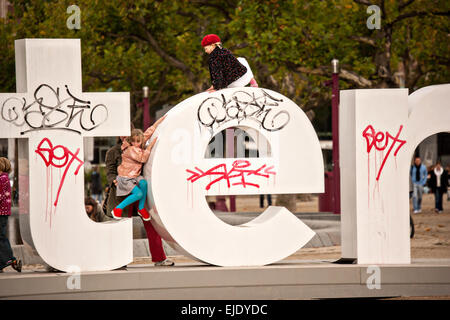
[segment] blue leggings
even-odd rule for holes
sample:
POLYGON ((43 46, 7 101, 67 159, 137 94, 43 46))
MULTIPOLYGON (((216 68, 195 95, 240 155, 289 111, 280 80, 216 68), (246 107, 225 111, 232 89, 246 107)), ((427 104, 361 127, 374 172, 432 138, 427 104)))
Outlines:
POLYGON ((140 210, 144 208, 147 192, 147 181, 145 180, 140 180, 140 182, 132 189, 131 194, 120 203, 117 207, 118 208, 122 209, 122 210, 129 205, 137 201, 139 201, 139 205, 138 209, 140 210))

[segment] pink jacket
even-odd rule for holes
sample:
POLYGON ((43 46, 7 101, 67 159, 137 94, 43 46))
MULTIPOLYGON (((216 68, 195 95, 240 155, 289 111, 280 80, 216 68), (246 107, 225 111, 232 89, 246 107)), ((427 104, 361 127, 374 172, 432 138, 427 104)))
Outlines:
MULTIPOLYGON (((118 169, 118 175, 124 177, 134 178, 138 177, 141 173, 142 165, 147 162, 150 155, 150 151, 142 148, 133 146, 129 144, 126 140, 124 140, 121 147, 122 151, 122 162, 118 169)), ((155 129, 152 125, 144 133, 144 143, 148 141, 151 137, 155 129)))
POLYGON ((3 171, 0 175, 0 215, 6 216, 10 216, 11 214, 11 187, 8 174, 4 172, 3 171))

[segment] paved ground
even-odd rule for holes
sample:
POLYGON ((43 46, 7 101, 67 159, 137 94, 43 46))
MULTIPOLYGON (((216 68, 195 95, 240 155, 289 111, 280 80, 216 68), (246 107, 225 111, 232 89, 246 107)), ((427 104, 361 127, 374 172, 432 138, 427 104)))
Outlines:
MULTIPOLYGON (((423 213, 413 215, 416 230, 415 235, 411 242, 412 267, 422 264, 430 265, 443 263, 450 260, 450 202, 444 201, 444 211, 441 215, 434 212, 434 199, 432 195, 425 195, 423 202, 423 213)), ((313 245, 313 241, 308 245, 275 265, 295 265, 324 263, 329 266, 337 266, 329 262, 337 260, 341 257, 340 237, 340 222, 339 215, 317 212, 317 197, 312 196, 308 201, 299 201, 297 207, 298 211, 296 215, 312 228, 318 235, 338 233, 336 243, 329 237, 332 244, 326 245, 323 237, 316 236, 318 242, 313 245)), ((218 217, 231 224, 240 224, 250 220, 263 210, 259 208, 259 199, 255 197, 247 197, 247 199, 237 199, 237 209, 243 212, 239 214, 233 213, 229 214, 223 213, 218 213, 218 217)), ((153 266, 149 256, 135 257, 134 261, 128 267, 127 274, 137 271, 141 272, 160 269, 153 266)), ((173 254, 168 251, 170 259, 174 260, 177 265, 176 270, 187 269, 198 264, 198 262, 177 254, 173 254)), ((450 300, 450 296, 441 291, 440 295, 388 298, 394 300, 450 300)), ((48 274, 41 263, 25 264, 23 275, 40 274, 44 275, 48 274)), ((5 276, 9 278, 19 276, 11 267, 5 269, 5 276)), ((141 247, 146 245, 146 239, 141 239, 141 247)))
MULTIPOLYGON (((415 226, 415 235, 411 242, 411 259, 435 259, 450 258, 450 201, 444 200, 444 212, 440 214, 434 213, 434 196, 426 193, 423 200, 423 213, 413 215, 415 226)), ((317 196, 311 196, 308 201, 298 201, 297 207, 298 211, 297 216, 314 230, 318 235, 306 246, 284 260, 337 260, 341 257, 340 236, 340 225, 339 216, 328 213, 318 213, 318 200, 317 196)), ((264 210, 259 207, 259 198, 254 196, 247 196, 237 198, 237 210, 243 214, 230 213, 232 214, 219 213, 218 217, 231 224, 240 224, 250 220, 264 210)), ((193 262, 189 258, 179 255, 167 248, 167 252, 171 259, 178 263, 193 262)), ((151 264, 150 257, 140 254, 144 257, 135 257, 133 265, 144 264, 151 264)), ((38 262, 23 266, 25 270, 43 270, 44 266, 38 262)), ((148 252, 147 243, 143 238, 140 252, 148 252)), ((6 268, 4 272, 15 272, 10 268, 6 268)), ((276 202, 276 196, 274 196, 274 205, 276 202)))

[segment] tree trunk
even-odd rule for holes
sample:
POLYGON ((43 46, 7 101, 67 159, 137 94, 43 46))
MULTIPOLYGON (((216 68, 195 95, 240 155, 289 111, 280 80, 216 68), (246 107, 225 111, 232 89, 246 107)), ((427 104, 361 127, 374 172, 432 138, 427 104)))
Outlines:
POLYGON ((382 88, 386 88, 395 86, 395 82, 393 79, 390 64, 391 55, 392 33, 392 27, 387 25, 381 33, 380 31, 380 36, 384 42, 382 51, 378 51, 375 56, 375 62, 377 70, 378 77, 382 80, 379 82, 378 87, 382 88))
POLYGON ((276 206, 281 206, 285 207, 290 211, 293 213, 296 213, 297 211, 297 199, 296 194, 279 194, 281 195, 277 195, 276 204, 276 206))

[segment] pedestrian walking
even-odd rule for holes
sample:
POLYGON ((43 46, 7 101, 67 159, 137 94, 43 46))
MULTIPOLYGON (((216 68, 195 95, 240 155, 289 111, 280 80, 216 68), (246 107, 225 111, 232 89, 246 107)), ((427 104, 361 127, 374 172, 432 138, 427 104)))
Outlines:
POLYGON ((10 243, 7 237, 7 233, 8 219, 11 214, 11 186, 9 178, 9 174, 11 171, 11 162, 6 158, 0 156, 0 272, 3 272, 4 267, 12 266, 16 271, 21 272, 22 266, 22 262, 14 257, 10 243))
POLYGON ((430 173, 430 190, 434 193, 435 199, 435 212, 442 213, 443 209, 443 195, 446 194, 448 186, 448 175, 446 169, 445 171, 441 164, 438 160, 433 169, 430 173))

